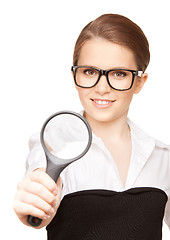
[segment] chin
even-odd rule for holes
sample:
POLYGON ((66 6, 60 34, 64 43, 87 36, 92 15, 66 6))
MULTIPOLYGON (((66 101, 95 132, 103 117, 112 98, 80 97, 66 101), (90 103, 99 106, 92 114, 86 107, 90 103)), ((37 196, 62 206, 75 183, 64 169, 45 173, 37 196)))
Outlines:
POLYGON ((112 112, 112 114, 104 112, 99 112, 95 113, 93 112, 91 113, 86 113, 85 116, 86 117, 88 121, 95 121, 103 123, 105 123, 113 121, 118 118, 117 114, 113 114, 112 112))

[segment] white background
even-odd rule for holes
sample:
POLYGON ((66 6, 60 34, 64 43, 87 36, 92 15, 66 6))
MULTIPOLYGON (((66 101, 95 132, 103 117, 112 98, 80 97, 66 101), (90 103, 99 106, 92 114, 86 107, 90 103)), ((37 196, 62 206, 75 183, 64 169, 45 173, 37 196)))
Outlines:
MULTIPOLYGON (((139 25, 145 33, 150 43, 151 57, 150 65, 147 71, 149 75, 149 79, 141 93, 134 98, 129 115, 130 118, 152 136, 166 143, 170 144, 170 116, 169 112, 170 98, 170 36, 169 25, 170 21, 169 6, 169 0, 156 1, 114 0, 95 1, 65 0, 59 1, 55 0, 0 0, 0 7, 0 117, 1 175, 0 173, 1 191, 0 205, 1 209, 1 235, 5 239, 16 239, 20 240, 41 239, 46 239, 46 229, 36 230, 22 225, 15 215, 12 208, 13 200, 17 184, 22 179, 25 169, 25 161, 28 151, 28 140, 31 134, 40 130, 42 124, 47 117, 53 113, 60 110, 70 110, 79 111, 82 109, 74 86, 70 70, 72 63, 72 55, 75 42, 82 28, 90 21, 104 13, 116 13, 124 15, 128 17, 139 25)), ((166 225, 164 226, 163 233, 163 239, 170 239, 170 234, 166 225)))

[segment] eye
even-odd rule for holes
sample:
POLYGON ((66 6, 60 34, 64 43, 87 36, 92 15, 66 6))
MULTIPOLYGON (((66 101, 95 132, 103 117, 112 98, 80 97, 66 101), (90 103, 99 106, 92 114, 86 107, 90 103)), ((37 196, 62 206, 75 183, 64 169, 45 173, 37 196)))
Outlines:
POLYGON ((129 73, 127 71, 119 70, 114 70, 109 73, 109 78, 116 80, 122 80, 127 78, 128 76, 129 78, 129 73))
POLYGON ((113 75, 116 77, 118 77, 122 78, 127 76, 126 72, 120 71, 115 71, 113 75))
POLYGON ((84 74, 90 77, 92 77, 96 75, 96 71, 92 69, 85 69, 83 72, 84 74))

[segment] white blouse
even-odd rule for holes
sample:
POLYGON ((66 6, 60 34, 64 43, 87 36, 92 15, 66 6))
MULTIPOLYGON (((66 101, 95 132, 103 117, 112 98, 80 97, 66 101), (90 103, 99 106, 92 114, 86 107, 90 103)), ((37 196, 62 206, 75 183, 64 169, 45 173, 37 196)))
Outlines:
MULTIPOLYGON (((131 130, 132 148, 132 154, 125 186, 124 187, 119 175, 118 169, 114 160, 110 153, 105 146, 102 140, 93 134, 92 144, 89 150, 84 157, 69 165, 61 174, 61 176, 63 183, 62 198, 67 194, 82 190, 101 189, 117 191, 124 191, 131 188, 140 187, 153 187, 161 189, 167 194, 168 198, 165 210, 164 219, 170 229, 170 145, 166 145, 152 138, 145 133, 137 126, 128 119, 128 123, 131 130)), ((27 173, 37 168, 46 167, 46 160, 45 155, 40 143, 39 134, 32 136, 29 143, 30 151, 26 164, 27 173)))

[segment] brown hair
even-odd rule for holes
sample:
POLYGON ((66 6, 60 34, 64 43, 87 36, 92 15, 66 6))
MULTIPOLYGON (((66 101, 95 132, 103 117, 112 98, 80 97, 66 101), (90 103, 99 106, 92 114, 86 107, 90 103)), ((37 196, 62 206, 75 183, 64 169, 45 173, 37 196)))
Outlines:
POLYGON ((150 59, 149 43, 141 28, 129 19, 123 16, 116 14, 104 14, 88 24, 84 27, 79 36, 76 42, 73 57, 73 64, 76 65, 78 64, 78 60, 82 46, 84 45, 86 41, 98 37, 103 38, 114 43, 125 46, 132 50, 134 54, 136 61, 138 69, 145 71, 149 63, 150 59))

